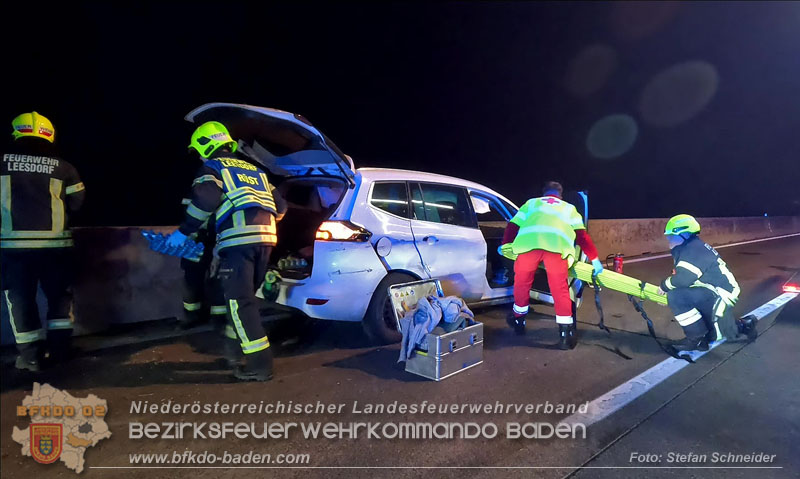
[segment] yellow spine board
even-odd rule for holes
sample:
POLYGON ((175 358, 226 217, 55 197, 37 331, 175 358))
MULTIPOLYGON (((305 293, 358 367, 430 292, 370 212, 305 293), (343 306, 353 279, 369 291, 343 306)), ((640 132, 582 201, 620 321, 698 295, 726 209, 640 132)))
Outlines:
MULTIPOLYGON (((646 283, 643 292, 641 288, 641 282, 637 279, 605 269, 598 276, 597 281, 600 286, 643 299, 649 300, 665 306, 667 305, 667 297, 657 294, 659 286, 646 283)), ((591 285, 592 281, 593 268, 590 264, 577 262, 570 271, 570 276, 575 277, 591 285)))

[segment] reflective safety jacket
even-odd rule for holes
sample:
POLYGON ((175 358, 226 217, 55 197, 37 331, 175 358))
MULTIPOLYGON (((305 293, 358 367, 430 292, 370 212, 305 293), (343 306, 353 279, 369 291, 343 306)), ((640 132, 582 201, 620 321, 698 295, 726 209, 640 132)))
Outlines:
POLYGON ((662 290, 669 291, 677 288, 696 287, 704 287, 713 291, 723 300, 726 305, 731 306, 736 302, 741 290, 735 278, 715 249, 694 235, 682 244, 673 248, 671 252, 675 267, 673 275, 665 279, 661 284, 662 290))
POLYGON ((70 215, 78 211, 84 200, 85 189, 75 168, 68 162, 55 156, 43 155, 34 148, 27 152, 21 147, 18 153, 4 153, 0 167, 0 249, 13 249, 64 248, 73 246, 72 234, 68 227, 70 215))
POLYGON ((543 250, 560 254, 562 258, 567 258, 570 264, 574 262, 576 234, 575 230, 585 230, 582 218, 573 205, 555 196, 546 196, 528 200, 509 222, 520 227, 512 244, 512 251, 518 255, 534 250, 543 250))
POLYGON ((215 215, 218 249, 247 244, 258 244, 275 245, 277 241, 276 221, 281 219, 286 210, 286 204, 270 184, 266 173, 248 161, 227 152, 226 156, 214 157, 205 161, 193 182, 192 199, 187 207, 185 220, 179 228, 182 233, 190 235, 198 231, 211 215, 215 215))

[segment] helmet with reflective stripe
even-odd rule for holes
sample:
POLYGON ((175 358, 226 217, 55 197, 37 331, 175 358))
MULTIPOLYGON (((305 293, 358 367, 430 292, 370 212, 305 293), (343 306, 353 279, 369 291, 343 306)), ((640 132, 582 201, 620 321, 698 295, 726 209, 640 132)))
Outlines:
POLYGON ((679 235, 682 233, 687 233, 694 234, 700 232, 700 225, 694 217, 686 214, 682 214, 671 217, 668 221, 665 228, 665 235, 679 235))
POLYGON ((34 111, 29 113, 23 113, 12 120, 12 124, 13 130, 12 134, 15 140, 24 137, 35 137, 44 139, 52 143, 54 142, 55 131, 53 126, 49 119, 34 111))
POLYGON ((209 121, 199 126, 192 135, 189 147, 195 149, 203 158, 207 158, 222 146, 229 145, 231 149, 231 152, 235 152, 238 146, 237 142, 232 139, 226 127, 221 123, 214 121, 209 121))

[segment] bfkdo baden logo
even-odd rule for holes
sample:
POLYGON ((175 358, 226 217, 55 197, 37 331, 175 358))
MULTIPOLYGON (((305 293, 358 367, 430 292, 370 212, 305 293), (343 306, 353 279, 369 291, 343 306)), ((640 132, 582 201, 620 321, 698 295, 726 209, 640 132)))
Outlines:
POLYGON ((59 461, 79 474, 85 468, 85 452, 102 440, 110 437, 111 433, 105 420, 108 410, 107 402, 93 394, 83 398, 77 398, 64 391, 59 390, 47 384, 34 383, 32 391, 16 409, 16 418, 27 418, 31 422, 25 430, 14 426, 11 438, 22 446, 20 451, 23 456, 31 456, 37 463, 52 464, 59 461))
POLYGON ((44 464, 49 464, 54 462, 59 459, 62 451, 63 437, 63 424, 30 424, 30 446, 31 454, 35 461, 44 464))

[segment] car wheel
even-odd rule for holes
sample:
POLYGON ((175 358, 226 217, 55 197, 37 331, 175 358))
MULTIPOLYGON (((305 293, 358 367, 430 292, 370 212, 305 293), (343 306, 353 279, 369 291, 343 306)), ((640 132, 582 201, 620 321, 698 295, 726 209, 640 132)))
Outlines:
POLYGON ((379 284, 373 294, 363 321, 363 326, 366 333, 372 342, 378 344, 387 344, 396 343, 401 340, 401 334, 397 329, 396 322, 390 299, 386 290, 392 285, 414 281, 417 279, 410 275, 402 273, 389 273, 379 284))

